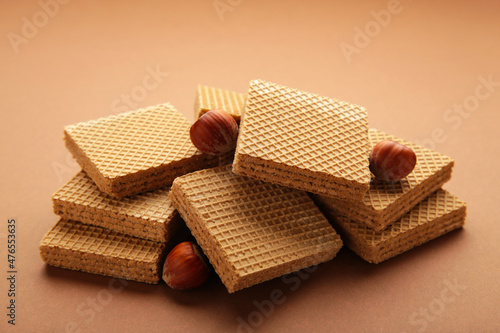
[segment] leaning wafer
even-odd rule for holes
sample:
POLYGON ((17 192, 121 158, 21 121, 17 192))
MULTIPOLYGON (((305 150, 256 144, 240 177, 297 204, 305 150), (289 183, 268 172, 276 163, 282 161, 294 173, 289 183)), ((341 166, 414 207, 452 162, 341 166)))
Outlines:
POLYGON ((245 109, 240 129, 233 168, 235 173, 252 177, 277 184, 322 195, 360 201, 369 187, 370 175, 368 162, 369 150, 367 112, 363 107, 272 83, 259 80, 250 81, 245 109))
POLYGON ((292 189, 233 174, 229 166, 203 170, 177 178, 174 182, 170 194, 173 202, 230 293, 294 271, 332 259, 342 246, 341 239, 305 192, 292 189))
POLYGON ((336 228, 340 231, 347 246, 365 260, 372 263, 379 263, 411 249, 464 225, 466 214, 466 204, 445 190, 440 189, 432 194, 413 208, 401 218, 382 231, 374 231, 363 224, 355 222, 346 217, 338 216, 327 208, 323 211, 332 221, 336 228))
POLYGON ((146 108, 106 117, 65 127, 65 142, 67 147, 84 170, 103 192, 118 197, 128 196, 171 185, 172 181, 178 176, 203 168, 218 166, 218 157, 203 154, 195 148, 190 139, 189 134, 191 123, 171 105, 167 103, 146 108))
POLYGON ((320 202, 338 215, 343 215, 356 222, 361 223, 375 230, 382 230, 397 220, 411 209, 416 204, 438 189, 451 178, 454 162, 452 158, 429 149, 375 129, 369 129, 371 147, 384 140, 389 139, 400 143, 412 149, 417 157, 417 162, 413 171, 405 178, 399 181, 390 182, 382 180, 372 179, 369 189, 361 201, 348 201, 322 196, 316 197, 320 202))
POLYGON ((100 191, 95 183, 81 170, 79 173, 64 185, 52 196, 54 212, 63 218, 110 229, 122 233, 159 242, 167 242, 182 225, 182 221, 178 213, 175 209, 168 195, 170 187, 161 188, 157 190, 119 199, 100 191))
POLYGON ((44 237, 40 244, 40 254, 44 262, 52 266, 81 271, 102 275, 154 284, 160 282, 162 258, 167 244, 146 240, 115 232, 111 230, 67 220, 61 219, 44 237))
POLYGON ((246 97, 246 94, 236 92, 218 88, 200 85, 198 88, 196 97, 194 110, 196 119, 198 118, 208 111, 215 109, 221 109, 229 113, 239 124, 246 97))

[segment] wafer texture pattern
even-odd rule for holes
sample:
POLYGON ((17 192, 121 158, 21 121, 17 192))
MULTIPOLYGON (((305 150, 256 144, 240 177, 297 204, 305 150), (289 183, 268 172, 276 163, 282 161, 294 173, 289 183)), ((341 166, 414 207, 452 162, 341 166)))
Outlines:
POLYGON ((419 145, 375 129, 370 129, 369 134, 371 149, 378 143, 387 139, 398 142, 412 149, 417 157, 417 163, 413 171, 405 178, 399 181, 389 182, 373 178, 367 191, 362 201, 350 201, 340 200, 335 198, 321 197, 321 201, 339 214, 344 215, 360 223, 364 223, 375 230, 381 230, 398 219, 407 212, 416 204, 438 189, 451 178, 454 160, 450 157, 419 145))
POLYGON ((40 253, 43 260, 50 265, 75 270, 150 283, 159 283, 161 271, 159 267, 165 250, 165 244, 142 239, 123 234, 107 229, 89 225, 78 222, 61 219, 44 237, 40 244, 40 253))
POLYGON ((342 243, 338 235, 305 192, 295 190, 233 174, 228 166, 203 170, 177 178, 173 184, 171 194, 173 202, 229 291, 233 292, 287 273, 332 259, 341 247, 342 243))
POLYGON ((222 109, 234 117, 237 122, 239 122, 241 117, 242 111, 243 110, 246 98, 246 94, 236 92, 218 88, 201 85, 198 88, 195 103, 195 118, 198 118, 205 113, 214 109, 222 109))
POLYGON ((234 172, 312 192, 337 197, 343 197, 349 188, 356 190, 347 196, 361 199, 368 188, 370 180, 368 161, 369 150, 367 113, 365 108, 349 103, 301 91, 261 80, 253 80, 250 84, 236 152, 234 172), (308 182, 318 183, 319 179, 324 180, 331 180, 333 184, 316 184, 319 186, 308 186, 308 182), (300 174, 306 175, 311 179, 292 182, 300 174), (280 179, 272 175, 287 172, 288 174, 280 179), (339 184, 344 185, 343 189, 330 189, 339 184), (252 172, 252 168, 262 173, 252 172))
POLYGON ((216 158, 205 155, 198 151, 191 142, 189 135, 190 122, 171 105, 167 103, 146 108, 76 124, 65 127, 65 136, 66 144, 82 167, 96 183, 103 192, 119 197, 135 194, 169 185, 176 176, 205 167, 216 166, 218 162, 216 158))
POLYGON ((378 210, 384 209, 406 193, 416 188, 421 184, 444 168, 449 166, 450 172, 454 162, 452 158, 417 144, 405 140, 376 129, 370 129, 369 133, 371 149, 379 142, 388 139, 398 142, 412 149, 415 153, 417 157, 417 163, 414 169, 405 179, 394 182, 383 181, 374 179, 370 184, 370 188, 363 200, 364 204, 378 210))
POLYGON ((466 209, 466 204, 446 190, 440 189, 415 206, 404 216, 382 231, 375 231, 360 223, 355 222, 344 216, 335 216, 333 212, 334 224, 343 232, 345 244, 367 261, 377 263, 388 259, 455 229, 462 227, 465 223, 466 209))
POLYGON ((74 125, 66 126, 65 130, 98 168, 104 176, 111 178, 122 176, 192 156, 199 153, 190 141, 189 134, 190 123, 171 105, 167 103, 158 105, 148 108, 110 116, 74 125))
POLYGON ((164 242, 168 241, 178 227, 181 220, 168 195, 170 188, 166 187, 157 190, 119 199, 100 191, 96 185, 85 172, 81 171, 64 185, 52 196, 55 213, 67 219, 77 220, 81 222, 107 228, 123 233, 142 238, 150 239, 155 241, 164 242))

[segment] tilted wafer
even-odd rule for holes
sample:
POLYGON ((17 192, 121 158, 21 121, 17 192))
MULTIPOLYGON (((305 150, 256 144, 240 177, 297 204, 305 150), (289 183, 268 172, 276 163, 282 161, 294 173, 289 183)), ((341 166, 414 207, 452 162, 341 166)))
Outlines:
POLYGON ((282 275, 332 259, 342 246, 341 239, 305 192, 279 186, 246 177, 233 174, 230 166, 198 171, 178 178, 174 181, 170 194, 173 202, 230 293, 282 275))
POLYGON ((181 226, 182 221, 178 213, 175 209, 168 195, 170 188, 166 187, 157 190, 119 199, 100 191, 95 183, 81 170, 77 175, 64 185, 52 196, 54 212, 63 218, 110 229, 122 233, 159 242, 167 242, 181 226))
POLYGON ((272 83, 259 80, 250 81, 246 105, 240 129, 233 168, 235 173, 294 188, 328 196, 361 200, 369 187, 370 175, 368 160, 369 150, 367 112, 363 107, 272 83))
POLYGON ((355 222, 345 217, 338 215, 324 207, 323 211, 332 221, 335 227, 339 230, 346 245, 365 260, 372 263, 379 263, 411 249, 464 225, 466 214, 466 204, 445 190, 440 189, 419 203, 400 219, 382 231, 375 231, 360 223, 355 222))
POLYGON ((165 252, 166 244, 138 238, 123 234, 107 229, 89 225, 78 222, 61 219, 44 237, 40 244, 40 254, 44 262, 52 266, 126 279, 154 284, 160 282, 162 261, 165 252))
POLYGON ((232 115, 238 123, 240 122, 241 114, 245 104, 246 94, 236 92, 213 87, 210 87, 201 85, 198 86, 197 95, 195 101, 195 117, 196 119, 208 111, 215 109, 222 109, 232 115))
POLYGON ((399 181, 391 182, 380 180, 372 179, 369 189, 361 201, 348 201, 322 196, 316 197, 320 202, 338 215, 343 215, 354 221, 362 223, 375 230, 383 230, 410 210, 413 206, 438 189, 451 178, 454 162, 452 158, 429 149, 375 129, 369 129, 371 147, 375 146, 378 142, 388 139, 401 143, 412 149, 417 157, 417 163, 413 171, 405 178, 399 181))
POLYGON ((101 191, 117 197, 124 197, 170 185, 175 177, 203 168, 217 166, 218 162, 217 157, 203 154, 194 147, 189 136, 190 122, 171 105, 167 103, 106 117, 65 127, 65 144, 81 166, 97 185, 101 191))

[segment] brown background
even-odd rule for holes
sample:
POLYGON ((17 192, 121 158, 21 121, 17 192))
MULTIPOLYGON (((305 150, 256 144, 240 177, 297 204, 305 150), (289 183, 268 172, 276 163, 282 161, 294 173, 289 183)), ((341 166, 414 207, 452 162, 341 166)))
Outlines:
POLYGON ((206 0, 198 1, 74 1, 54 7, 49 18, 37 1, 1 1, 0 6, 1 125, 0 330, 14 328, 7 324, 6 239, 8 217, 17 218, 17 331, 30 332, 103 331, 189 331, 234 332, 243 319, 264 332, 330 332, 440 332, 476 331, 491 332, 500 330, 500 269, 498 195, 500 85, 479 88, 480 99, 474 97, 482 78, 500 82, 499 5, 498 1, 402 1, 388 22, 376 23, 374 16, 391 8, 386 1, 322 1, 206 0), (111 278, 47 267, 38 256, 38 244, 46 231, 58 220, 51 210, 51 194, 79 170, 61 142, 63 126, 129 109, 169 101, 192 120, 195 89, 199 83, 245 92, 249 80, 259 78, 367 106, 371 126, 431 146, 457 160, 452 179, 445 187, 468 202, 467 227, 377 266, 366 263, 344 248, 333 261, 320 265, 316 271, 274 280, 230 295, 215 276, 203 288, 190 292, 174 292, 162 284, 154 286, 131 282, 113 295, 107 285, 121 286, 111 278), (152 79, 141 89, 150 69, 162 72, 154 88, 152 79), (274 290, 282 291, 281 304, 267 306, 274 290), (347 58, 341 49, 348 44, 359 48, 347 58), (469 110, 459 115, 451 108, 466 103, 469 110), (220 17, 213 3, 228 5, 220 17), (363 39, 358 31, 367 28, 371 37, 363 39), (128 107, 122 94, 133 94, 128 107), (261 315, 257 304, 267 304, 261 315), (18 45, 10 40, 26 38, 18 45), (23 27, 36 23, 35 30, 23 27))

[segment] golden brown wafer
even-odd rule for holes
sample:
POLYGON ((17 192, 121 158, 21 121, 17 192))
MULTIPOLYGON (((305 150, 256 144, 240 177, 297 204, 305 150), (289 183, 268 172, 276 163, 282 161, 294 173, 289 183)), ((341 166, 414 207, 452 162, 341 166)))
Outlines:
POLYGON ((452 158, 429 149, 375 129, 369 129, 371 148, 379 142, 388 139, 401 143, 412 149, 417 157, 417 163, 413 171, 405 178, 399 181, 391 182, 380 180, 372 179, 369 189, 361 201, 348 201, 322 196, 315 196, 320 202, 338 215, 342 215, 357 222, 362 223, 375 230, 382 230, 408 212, 412 207, 438 189, 451 178, 454 162, 452 158))
POLYGON ((40 254, 44 262, 52 266, 126 279, 154 284, 160 282, 162 260, 164 256, 166 244, 143 239, 123 234, 107 229, 89 225, 78 222, 61 219, 44 237, 40 244, 40 254))
POLYGON ((87 174, 91 177, 101 191, 119 198, 171 185, 172 181, 177 176, 203 168, 218 166, 218 157, 203 154, 195 148, 190 139, 189 134, 191 123, 171 105, 167 103, 146 108, 106 117, 65 127, 65 142, 67 147, 87 174))
POLYGON ((194 110, 195 112, 195 119, 199 118, 200 116, 209 111, 215 109, 222 109, 234 117, 234 118, 239 124, 246 97, 246 94, 240 93, 219 88, 211 87, 200 85, 198 87, 194 110))
POLYGON ((233 168, 235 173, 256 178, 273 183, 326 196, 361 200, 369 187, 370 175, 368 160, 369 150, 367 112, 363 107, 272 83, 259 80, 255 80, 250 82, 244 114, 242 119, 233 168))
POLYGON ((80 222, 110 229, 122 233, 159 242, 167 242, 180 227, 183 222, 168 196, 170 188, 166 187, 157 190, 119 199, 100 191, 95 183, 81 170, 79 173, 64 185, 52 196, 54 212, 66 220, 76 220, 80 222))
POLYGON ((334 226, 339 230, 346 245, 365 260, 372 263, 379 263, 411 249, 464 225, 466 214, 466 204, 445 190, 439 189, 414 207, 405 215, 382 231, 375 231, 369 228, 364 224, 355 222, 346 217, 337 215, 325 207, 323 211, 331 220, 334 226))
POLYGON ((340 238, 317 207, 305 192, 292 189, 233 174, 230 166, 198 171, 178 178, 173 183, 170 195, 176 207, 224 283, 230 293, 294 271, 332 259, 343 245, 340 238))

